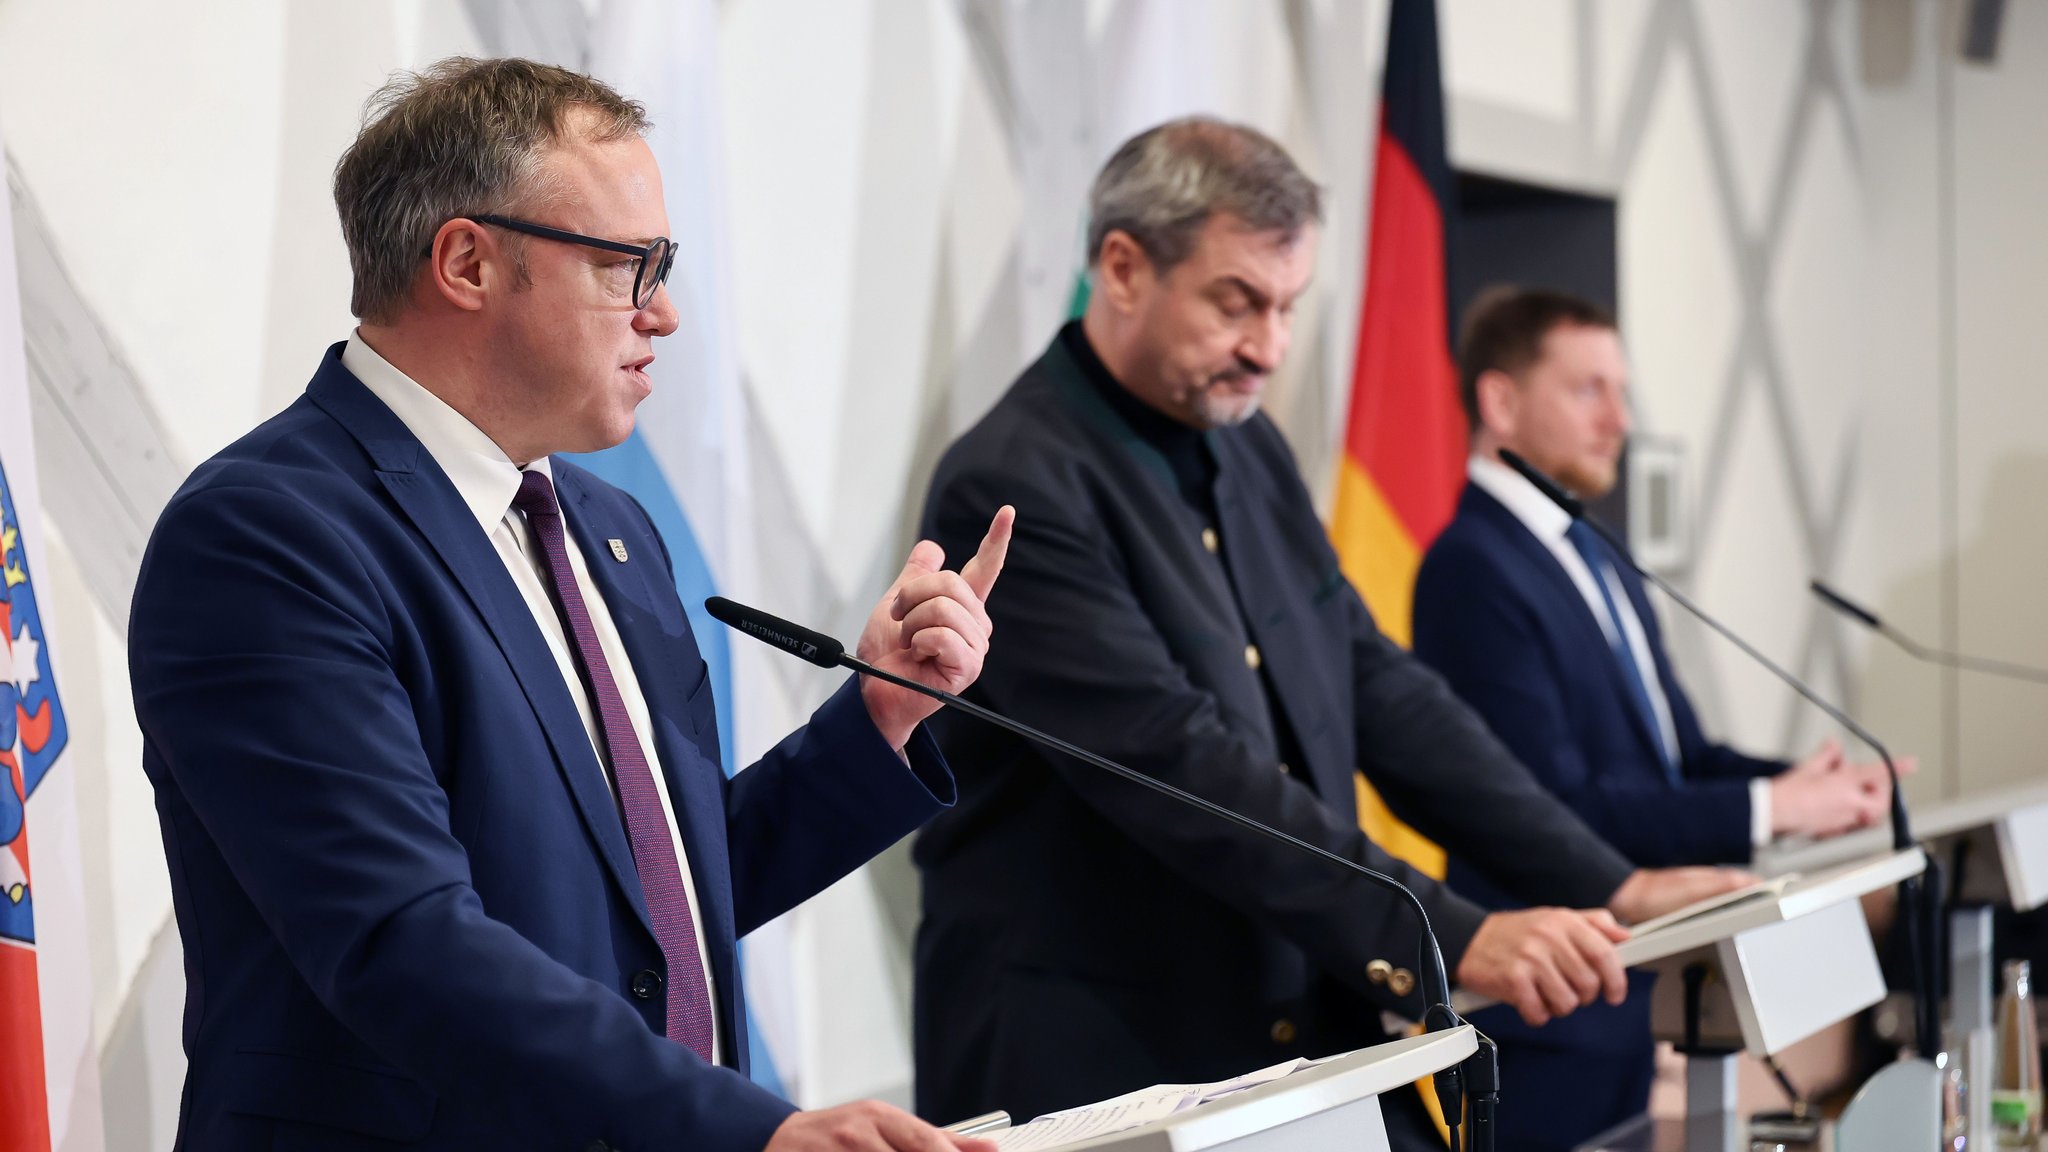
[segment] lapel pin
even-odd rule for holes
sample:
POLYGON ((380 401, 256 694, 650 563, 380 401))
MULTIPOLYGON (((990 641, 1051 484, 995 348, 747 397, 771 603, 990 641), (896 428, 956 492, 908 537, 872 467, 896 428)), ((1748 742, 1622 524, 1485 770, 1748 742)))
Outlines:
POLYGON ((624 563, 628 561, 628 553, 624 543, 621 539, 613 538, 607 541, 611 552, 617 562, 624 563))

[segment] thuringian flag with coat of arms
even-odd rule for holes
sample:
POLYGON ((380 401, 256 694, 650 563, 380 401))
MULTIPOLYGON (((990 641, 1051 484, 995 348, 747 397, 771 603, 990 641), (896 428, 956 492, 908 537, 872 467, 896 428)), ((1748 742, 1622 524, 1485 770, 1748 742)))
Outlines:
POLYGON ((28 802, 67 744, 67 728, 51 667, 14 496, 0 460, 0 1147, 43 1148, 49 1144, 42 1029, 35 949, 34 885, 29 862, 28 802))

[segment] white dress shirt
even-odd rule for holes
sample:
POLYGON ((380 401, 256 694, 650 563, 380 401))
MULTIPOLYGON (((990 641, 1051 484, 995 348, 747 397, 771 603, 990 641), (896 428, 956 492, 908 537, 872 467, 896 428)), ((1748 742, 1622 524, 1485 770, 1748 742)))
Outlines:
MULTIPOLYGON (((404 423, 445 473, 499 555, 553 655, 560 674, 582 720, 596 760, 616 798, 616 787, 605 754, 598 721, 578 670, 571 644, 555 607, 541 557, 525 518, 512 504, 521 486, 522 470, 487 435, 449 405, 388 362, 356 334, 352 334, 341 357, 342 364, 404 423)), ((573 533, 563 532, 570 565, 599 642, 648 765, 669 831, 695 930, 698 958, 716 1019, 718 1005, 692 873, 652 733, 648 705, 607 604, 594 583, 573 533)), ((544 457, 527 465, 553 479, 550 460, 544 457)), ((713 1027, 712 1063, 721 1060, 720 1028, 713 1027)))
MULTIPOLYGON (((1645 630, 1620 579, 1604 562, 1597 576, 1566 535, 1572 518, 1522 476, 1490 457, 1475 455, 1468 460, 1468 480, 1502 504, 1553 555, 1579 592, 1611 647, 1616 643, 1615 626, 1595 579, 1604 581, 1620 619, 1621 637, 1648 693, 1661 745, 1672 763, 1681 763, 1674 722, 1645 630)), ((1771 841, 1770 779, 1750 781, 1752 845, 1763 846, 1771 841)))

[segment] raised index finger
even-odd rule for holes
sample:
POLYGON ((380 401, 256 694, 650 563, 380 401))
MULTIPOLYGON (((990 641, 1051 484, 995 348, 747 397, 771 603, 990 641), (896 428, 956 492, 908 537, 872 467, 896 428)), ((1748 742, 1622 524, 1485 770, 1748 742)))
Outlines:
POLYGON ((977 597, 985 601, 1003 568, 1011 538, 1016 513, 1013 506, 1004 505, 996 514, 974 557, 961 570, 961 575, 977 597))

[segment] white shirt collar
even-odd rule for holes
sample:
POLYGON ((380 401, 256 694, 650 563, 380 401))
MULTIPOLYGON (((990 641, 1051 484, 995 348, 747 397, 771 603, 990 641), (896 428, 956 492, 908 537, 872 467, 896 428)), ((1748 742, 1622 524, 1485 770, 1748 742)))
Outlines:
MULTIPOLYGON (((401 420, 445 473, 486 534, 492 533, 511 507, 521 485, 521 470, 484 432, 440 398, 399 370, 353 331, 341 356, 342 364, 401 420)), ((543 457, 527 467, 552 477, 549 457, 543 457)))
POLYGON ((1503 504, 1538 540, 1548 543, 1563 541, 1571 524, 1571 517, 1525 478, 1491 457, 1474 454, 1468 461, 1468 480, 1503 504))

